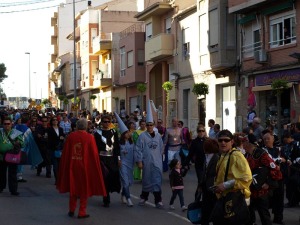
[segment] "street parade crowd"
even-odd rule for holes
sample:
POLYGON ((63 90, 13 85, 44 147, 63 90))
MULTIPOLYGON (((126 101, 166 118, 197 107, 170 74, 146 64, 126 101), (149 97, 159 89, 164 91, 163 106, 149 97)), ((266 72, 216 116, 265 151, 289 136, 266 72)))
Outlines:
POLYGON ((206 225, 211 224, 251 225, 256 224, 258 214, 262 225, 284 224, 284 207, 299 207, 300 195, 300 122, 285 128, 279 140, 273 125, 262 127, 260 118, 255 115, 248 119, 249 125, 241 132, 232 133, 225 129, 221 130, 220 125, 210 118, 207 126, 199 121, 195 136, 178 118, 173 118, 170 128, 164 128, 162 119, 153 120, 150 102, 147 102, 147 112, 142 112, 138 106, 133 114, 127 115, 124 109, 117 113, 82 110, 77 115, 60 110, 40 112, 32 110, 1 110, 0 131, 0 195, 7 187, 12 196, 18 196, 18 182, 26 182, 23 172, 23 164, 6 162, 6 153, 13 149, 18 148, 27 153, 27 162, 36 172, 36 176, 54 177, 56 186, 60 193, 70 193, 68 215, 74 217, 78 198, 79 204, 78 218, 89 218, 86 211, 88 198, 94 195, 103 196, 103 207, 110 207, 110 195, 114 192, 120 193, 121 202, 133 208, 129 187, 137 180, 141 180, 142 185, 139 206, 144 206, 148 200, 150 192, 154 197, 155 207, 159 209, 165 208, 162 199, 162 178, 164 172, 169 173, 170 190, 171 196, 167 207, 171 210, 175 210, 174 203, 178 195, 182 211, 190 210, 184 199, 184 177, 191 167, 195 168, 197 179, 195 183, 195 201, 201 208, 201 218, 197 221, 192 222, 206 225))

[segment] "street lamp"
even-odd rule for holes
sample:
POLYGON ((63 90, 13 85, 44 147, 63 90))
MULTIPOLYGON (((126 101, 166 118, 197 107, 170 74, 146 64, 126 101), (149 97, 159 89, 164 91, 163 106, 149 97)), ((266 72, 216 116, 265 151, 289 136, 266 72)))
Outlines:
POLYGON ((25 52, 25 55, 26 53, 29 57, 29 100, 31 97, 31 79, 30 64, 30 52, 25 52))

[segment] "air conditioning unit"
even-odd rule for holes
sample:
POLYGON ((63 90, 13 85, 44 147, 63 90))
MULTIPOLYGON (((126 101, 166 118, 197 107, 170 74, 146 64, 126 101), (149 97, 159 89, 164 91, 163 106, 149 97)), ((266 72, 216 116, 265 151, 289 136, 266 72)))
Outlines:
POLYGON ((85 81, 80 81, 80 85, 82 88, 85 87, 85 81))
POLYGON ((259 64, 267 63, 268 61, 268 57, 266 51, 263 49, 259 50, 254 52, 254 58, 256 63, 261 63, 259 64))

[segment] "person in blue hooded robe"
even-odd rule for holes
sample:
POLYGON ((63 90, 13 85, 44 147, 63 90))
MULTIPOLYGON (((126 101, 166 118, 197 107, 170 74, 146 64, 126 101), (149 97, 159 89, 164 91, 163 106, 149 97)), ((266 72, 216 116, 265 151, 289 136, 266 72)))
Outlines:
POLYGON ((154 196, 155 200, 155 204, 156 208, 163 208, 161 193, 162 194, 161 188, 162 182, 162 162, 163 146, 163 142, 160 134, 153 130, 155 124, 151 120, 147 120, 146 127, 148 131, 141 133, 138 139, 136 144, 135 149, 136 160, 138 164, 138 167, 142 169, 143 173, 142 174, 142 192, 140 196, 140 200, 139 205, 143 206, 148 199, 149 193, 152 192, 154 196))

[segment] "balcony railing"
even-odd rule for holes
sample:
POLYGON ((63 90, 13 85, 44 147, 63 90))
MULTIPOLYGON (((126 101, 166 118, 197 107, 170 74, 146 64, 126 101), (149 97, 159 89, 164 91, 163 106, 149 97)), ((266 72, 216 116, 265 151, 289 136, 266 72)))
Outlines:
POLYGON ((254 51, 255 52, 261 49, 262 46, 262 42, 260 41, 258 42, 256 42, 252 44, 242 46, 242 53, 244 58, 251 57, 255 56, 254 55, 254 51))

